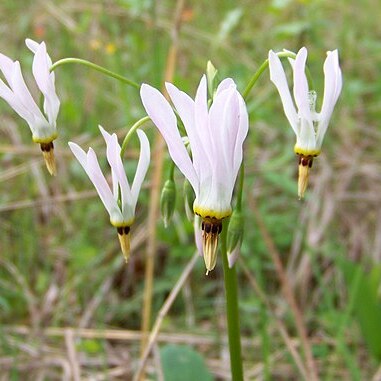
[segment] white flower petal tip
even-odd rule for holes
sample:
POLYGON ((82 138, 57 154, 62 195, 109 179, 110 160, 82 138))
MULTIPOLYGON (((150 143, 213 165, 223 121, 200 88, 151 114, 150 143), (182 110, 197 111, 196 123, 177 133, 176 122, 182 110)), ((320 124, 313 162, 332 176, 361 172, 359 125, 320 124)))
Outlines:
POLYGON ((125 261, 126 265, 128 263, 130 256, 130 242, 131 238, 130 229, 129 225, 124 227, 118 227, 117 229, 119 242, 120 244, 121 250, 123 254, 125 261))
POLYGON ((54 152, 54 147, 53 142, 49 142, 51 143, 41 143, 40 145, 45 163, 47 168, 50 175, 55 176, 57 172, 56 167, 54 152))
POLYGON ((238 246, 237 248, 230 253, 230 252, 227 253, 228 265, 230 269, 233 268, 233 267, 238 259, 240 254, 240 249, 238 246))
POLYGON ((316 104, 316 93, 313 89, 309 89, 305 69, 308 52, 306 48, 302 47, 297 54, 295 60, 291 61, 294 79, 293 90, 294 99, 292 99, 283 67, 279 58, 273 51, 269 51, 269 60, 270 78, 277 88, 281 98, 285 114, 290 124, 296 135, 296 144, 295 153, 307 156, 315 156, 320 153, 322 144, 333 110, 341 91, 342 85, 342 78, 337 50, 327 52, 327 57, 324 64, 324 93, 321 111, 317 112, 315 108, 316 104))
MULTIPOLYGON (((44 41, 40 44, 32 40, 28 39, 25 41, 27 46, 34 54, 33 65, 32 69, 34 78, 39 89, 44 97, 43 111, 41 111, 31 94, 26 84, 21 71, 20 65, 18 61, 14 61, 0 53, 0 70, 5 78, 5 82, 0 79, 0 97, 4 99, 17 114, 26 121, 32 131, 33 141, 42 145, 50 143, 57 137, 56 123, 60 102, 55 91, 54 78, 54 73, 50 73, 49 69, 52 63, 50 58, 46 51, 46 47, 44 41)), ((50 173, 55 173, 54 156, 43 153, 50 173)))

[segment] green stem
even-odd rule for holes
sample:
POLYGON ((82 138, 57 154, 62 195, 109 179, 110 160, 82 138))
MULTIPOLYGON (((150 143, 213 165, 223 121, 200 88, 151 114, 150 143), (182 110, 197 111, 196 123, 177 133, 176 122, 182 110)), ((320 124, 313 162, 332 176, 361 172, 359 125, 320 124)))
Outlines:
POLYGON ((145 123, 151 119, 147 116, 146 116, 137 121, 130 129, 126 135, 122 143, 120 156, 123 157, 126 149, 127 147, 127 145, 135 131, 145 123))
POLYGON ((67 64, 79 64, 83 65, 100 72, 105 75, 116 79, 120 81, 137 89, 140 89, 140 85, 129 79, 123 76, 109 70, 103 67, 86 60, 77 58, 65 58, 56 62, 50 67, 50 73, 60 66, 67 64))
POLYGON ((226 235, 227 226, 226 222, 221 234, 221 238, 220 247, 223 260, 226 306, 226 312, 228 328, 228 332, 229 346, 232 381, 243 381, 243 371, 241 351, 240 326, 239 323, 238 296, 238 292, 236 267, 234 266, 230 269, 228 264, 226 242, 226 235))
MULTIPOLYGON (((269 64, 269 62, 267 58, 254 74, 251 78, 242 95, 245 100, 248 96, 253 87, 263 72, 268 68, 269 64)), ((279 58, 290 58, 295 59, 296 55, 295 53, 291 52, 280 52, 276 53, 279 58)), ((314 86, 312 77, 310 72, 307 66, 306 67, 306 72, 307 80, 309 85, 309 89, 314 89, 314 86)))
POLYGON ((236 210, 241 211, 242 209, 242 200, 244 181, 244 176, 245 172, 244 167, 244 162, 243 160, 240 169, 238 185, 237 190, 237 197, 236 210))

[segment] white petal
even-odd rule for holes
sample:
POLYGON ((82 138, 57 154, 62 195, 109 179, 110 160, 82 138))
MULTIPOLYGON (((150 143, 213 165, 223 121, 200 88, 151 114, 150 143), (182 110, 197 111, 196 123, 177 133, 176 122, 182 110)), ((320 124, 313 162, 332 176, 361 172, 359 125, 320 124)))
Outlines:
MULTIPOLYGON (((112 180, 113 191, 114 199, 118 200, 119 194, 119 185, 117 176, 112 166, 110 165, 111 168, 112 180)), ((111 144, 112 139, 112 135, 107 132, 101 125, 97 125, 106 143, 106 147, 110 144, 111 144)), ((106 157, 107 155, 107 148, 106 149, 106 157)))
POLYGON ((150 147, 148 139, 146 135, 142 130, 138 129, 137 132, 139 138, 140 144, 140 152, 138 164, 132 186, 131 190, 132 196, 132 204, 134 211, 135 209, 138 197, 141 187, 149 166, 150 160, 150 147))
POLYGON ((223 80, 222 80, 218 86, 216 91, 216 95, 220 93, 222 91, 229 88, 229 87, 234 86, 232 87, 236 88, 236 85, 232 78, 227 78, 223 80))
POLYGON ((237 92, 238 97, 239 101, 239 125, 235 144, 234 153, 234 158, 233 173, 237 174, 242 162, 243 158, 243 143, 248 133, 249 125, 249 121, 248 114, 245 102, 241 95, 237 92))
POLYGON ((123 217, 120 211, 119 207, 103 174, 101 170, 95 153, 91 147, 90 147, 87 154, 87 173, 90 179, 93 183, 102 201, 110 216, 111 221, 115 222, 115 223, 124 221, 123 217))
POLYGON ((156 89, 146 84, 142 84, 140 93, 143 104, 148 115, 159 130, 167 144, 170 155, 172 159, 183 174, 188 179, 196 193, 197 194, 199 190, 198 179, 191 160, 181 138, 177 127, 177 123, 175 115, 169 104, 161 93, 156 89))
POLYGON ((195 239, 196 247, 200 256, 203 256, 202 234, 201 223, 201 219, 199 216, 195 215, 194 216, 194 235, 195 239))
POLYGON ((30 50, 35 54, 36 53, 38 48, 40 44, 35 41, 31 39, 27 38, 25 41, 26 45, 29 49, 30 50))
POLYGON ((35 124, 39 120, 43 121, 45 119, 43 115, 37 105, 30 93, 25 83, 21 70, 20 65, 18 61, 16 61, 13 70, 12 78, 10 84, 13 91, 19 100, 19 101, 33 116, 36 119, 35 124))
POLYGON ((71 150, 74 155, 86 172, 87 174, 87 157, 86 153, 80 146, 73 142, 68 142, 68 144, 71 150))
POLYGON ((341 91, 342 85, 342 76, 341 71, 339 65, 338 52, 336 49, 335 51, 326 53, 328 54, 324 64, 324 73, 325 77, 324 84, 324 95, 323 99, 322 108, 319 117, 319 123, 317 141, 318 146, 321 147, 324 136, 328 127, 329 121, 331 117, 333 110, 341 91))
POLYGON ((0 79, 0 97, 4 99, 17 114, 24 119, 29 123, 34 123, 34 118, 28 110, 21 103, 16 96, 6 84, 0 79))
POLYGON ((288 120, 296 135, 299 133, 298 122, 298 116, 294 105, 288 85, 285 73, 280 60, 278 56, 274 52, 270 50, 268 58, 269 62, 270 78, 271 80, 277 88, 282 102, 285 114, 288 120))
POLYGON ((9 85, 11 82, 14 68, 14 64, 13 60, 6 56, 0 53, 0 69, 3 74, 5 78, 9 85))
POLYGON ((54 73, 50 73, 51 60, 46 51, 46 46, 44 42, 42 42, 37 49, 34 57, 33 64, 33 74, 35 78, 37 84, 39 88, 45 97, 44 102, 44 110, 48 118, 50 124, 55 126, 60 104, 59 98, 58 98, 55 90, 54 77, 54 73))
POLYGON ((208 160, 202 160, 196 164, 200 168, 200 172, 204 172, 206 170, 210 170, 210 165, 215 159, 216 152, 214 150, 212 131, 210 129, 208 125, 208 114, 207 91, 207 80, 205 75, 203 75, 198 86, 195 98, 195 125, 201 144, 202 144, 204 153, 208 156, 208 160))
POLYGON ((309 95, 308 82, 305 73, 305 68, 307 56, 307 49, 303 47, 299 51, 296 57, 293 69, 294 79, 294 96, 295 100, 300 116, 305 119, 312 123, 312 114, 310 108, 309 95))
POLYGON ((240 253, 240 245, 236 245, 238 246, 230 253, 227 253, 228 264, 229 268, 232 268, 236 262, 239 257, 240 253))
POLYGON ((218 182, 226 182, 229 189, 233 189, 235 180, 233 171, 235 142, 237 137, 239 122, 239 104, 235 89, 232 87, 220 92, 215 98, 210 110, 209 118, 210 128, 214 138, 213 143, 215 147, 215 159, 213 163, 213 174, 216 178, 218 182))
POLYGON ((176 87, 170 83, 166 83, 166 88, 177 111, 184 125, 190 144, 192 153, 193 161, 193 165, 198 177, 200 176, 200 169, 199 164, 204 160, 208 160, 208 157, 203 147, 203 143, 198 134, 195 124, 195 103, 185 92, 181 91, 176 87))

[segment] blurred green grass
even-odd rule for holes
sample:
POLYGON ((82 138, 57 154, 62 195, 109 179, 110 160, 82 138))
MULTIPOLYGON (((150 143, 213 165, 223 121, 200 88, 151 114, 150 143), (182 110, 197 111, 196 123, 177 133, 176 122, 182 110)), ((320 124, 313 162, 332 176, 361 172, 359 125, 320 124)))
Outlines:
MULTIPOLYGON (((278 280, 253 216, 250 201, 253 197, 283 259, 303 311, 322 379, 373 379, 380 362, 371 356, 355 316, 348 308, 350 289, 344 278, 340 260, 346 258, 368 271, 381 260, 380 168, 381 60, 379 15, 381 6, 376 0, 358 2, 310 0, 236 1, 186 1, 179 39, 179 53, 174 82, 192 95, 209 59, 218 68, 220 77, 233 76, 242 91, 253 73, 266 57, 269 49, 298 49, 305 44, 309 50, 309 65, 321 98, 323 86, 322 66, 326 51, 338 48, 344 77, 344 88, 327 134, 322 154, 314 164, 306 202, 298 202, 296 195, 296 159, 293 153, 294 136, 288 125, 275 89, 265 72, 249 98, 250 133, 246 143, 246 229, 242 252, 244 266, 252 273, 291 334, 295 336, 294 323, 281 294, 278 280)), ((18 365, 23 361, 34 361, 22 345, 24 338, 4 330, 13 325, 75 327, 139 329, 144 275, 144 246, 140 243, 127 267, 123 265, 115 233, 101 204, 95 196, 79 193, 92 190, 91 184, 67 149, 68 140, 103 150, 97 124, 124 136, 127 128, 144 114, 137 91, 80 66, 71 65, 57 69, 56 84, 62 104, 58 122, 60 135, 56 143, 59 176, 50 179, 43 166, 38 147, 31 142, 29 128, 4 103, 0 101, 0 324, 0 370, 11 379, 25 379, 28 370, 18 365), (97 294, 102 299, 85 323, 83 317, 97 294), (63 197, 70 197, 66 202, 56 201, 63 197), (40 202, 47 198, 54 200, 46 204, 40 202)), ((171 28, 176 2, 165 0, 155 3, 149 0, 89 1, 21 1, 3 0, 0 5, 0 52, 20 61, 27 81, 32 84, 30 69, 32 59, 24 44, 25 37, 45 40, 53 61, 66 57, 78 57, 90 60, 139 82, 147 82, 159 87, 162 83, 167 52, 171 42, 171 28)), ((245 352, 245 363, 249 369, 257 364, 264 364, 264 379, 289 380, 299 377, 293 361, 276 328, 276 324, 239 269, 242 330, 244 336, 258 342, 245 352)), ((223 294, 221 265, 207 279, 200 259, 184 292, 166 318, 164 330, 168 332, 213 332, 217 337, 223 333, 223 294)), ((154 295, 154 315, 160 307, 194 250, 192 227, 185 217, 180 199, 175 223, 166 231, 158 221, 159 250, 157 254, 154 295)), ((66 356, 63 340, 41 339, 27 343, 44 358, 53 348, 62 358, 66 356)), ((109 368, 114 348, 125 352, 111 341, 99 341, 94 356, 102 359, 104 373, 109 368)), ((140 197, 134 233, 141 232, 143 241, 149 200, 146 188, 140 197)), ((219 344, 211 348, 200 348, 207 359, 219 358, 219 344)), ((56 379, 59 372, 54 365, 47 365, 48 379, 56 379)), ((127 155, 132 159, 136 158, 137 141, 127 155)), ((99 371, 98 366, 84 365, 87 373, 99 371)), ((125 345, 134 358, 137 348, 125 345)), ((182 188, 181 175, 177 173, 178 190, 182 188)), ((37 378, 41 368, 28 375, 37 378)), ((79 351, 86 354, 87 350, 79 345, 79 351)))

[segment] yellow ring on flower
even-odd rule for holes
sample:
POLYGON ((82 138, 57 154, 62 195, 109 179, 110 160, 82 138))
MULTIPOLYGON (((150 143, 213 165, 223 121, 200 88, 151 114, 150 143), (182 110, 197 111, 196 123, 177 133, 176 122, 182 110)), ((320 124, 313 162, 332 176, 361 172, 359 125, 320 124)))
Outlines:
POLYGON ((314 156, 314 157, 318 156, 321 152, 321 150, 308 150, 300 148, 295 145, 294 150, 294 151, 297 155, 310 156, 314 156))
POLYGON ((52 135, 52 136, 44 138, 41 138, 33 136, 32 137, 33 142, 40 144, 47 144, 51 142, 57 138, 58 137, 58 133, 56 133, 52 135))
POLYGON ((115 222, 111 220, 110 221, 110 222, 114 227, 119 228, 129 227, 133 224, 134 220, 133 218, 132 220, 125 222, 115 222))
POLYGON ((203 207, 194 206, 193 209, 194 213, 202 217, 203 218, 214 218, 218 220, 222 220, 223 219, 230 216, 232 214, 232 210, 231 209, 217 212, 209 209, 201 208, 203 207))

